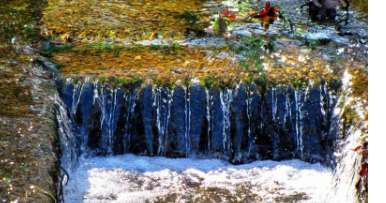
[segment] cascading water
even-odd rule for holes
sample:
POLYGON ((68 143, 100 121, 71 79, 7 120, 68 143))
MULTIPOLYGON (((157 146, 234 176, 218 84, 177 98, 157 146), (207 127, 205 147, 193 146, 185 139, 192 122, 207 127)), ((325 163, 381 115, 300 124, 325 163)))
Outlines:
MULTIPOLYGON (((335 90, 323 84, 319 87, 309 87, 298 90, 285 86, 279 86, 263 91, 255 84, 240 83, 234 86, 233 90, 217 88, 207 89, 193 80, 189 88, 178 82, 173 90, 148 84, 141 88, 127 89, 122 86, 114 87, 87 80, 73 85, 71 80, 58 82, 60 96, 63 101, 58 114, 62 146, 62 166, 71 171, 69 165, 79 158, 79 168, 72 174, 77 180, 70 179, 69 186, 64 189, 68 202, 75 202, 79 195, 75 186, 80 180, 90 178, 82 170, 105 174, 113 173, 119 176, 133 176, 125 170, 137 170, 141 173, 155 171, 147 166, 159 169, 161 174, 165 170, 165 166, 149 166, 147 162, 151 159, 132 155, 119 155, 130 153, 140 155, 190 158, 192 162, 202 163, 194 158, 205 159, 217 158, 224 161, 211 161, 217 163, 206 169, 198 167, 195 176, 187 172, 188 168, 180 169, 171 167, 170 170, 175 170, 182 182, 169 183, 175 187, 188 187, 182 180, 198 178, 202 185, 217 170, 230 170, 231 166, 226 161, 236 164, 246 164, 246 174, 255 174, 253 167, 259 165, 255 160, 283 160, 300 159, 307 162, 292 161, 286 162, 304 175, 291 180, 292 169, 285 173, 289 188, 297 188, 292 185, 306 177, 311 166, 313 172, 332 178, 330 169, 308 163, 324 162, 332 156, 332 147, 327 144, 333 135, 329 135, 330 122, 326 121, 334 108, 330 106, 336 102, 330 94, 335 90), (129 161, 127 166, 123 166, 122 171, 115 168, 119 158, 129 161), (114 162, 109 162, 111 155, 117 155, 114 162), (106 171, 95 168, 89 163, 99 167, 106 167, 106 171), (93 158, 100 155, 108 157, 93 158)), ((290 192, 286 197, 298 202, 317 202, 313 192, 305 191, 300 194, 290 192)), ((141 198, 127 198, 128 193, 111 191, 113 201, 124 202, 126 197, 130 202, 143 202, 141 198)), ((100 201, 95 193, 84 196, 84 202, 102 202, 110 197, 102 196, 100 201)), ((157 172, 145 178, 151 185, 156 184, 155 178, 161 175, 157 172)), ((263 202, 271 202, 272 198, 283 194, 270 195, 259 195, 263 202)), ((270 162, 272 173, 280 168, 281 162, 270 162)), ((154 186, 160 192, 156 198, 170 193, 170 191, 154 186)), ((264 177, 261 167, 254 176, 264 177)), ((83 185, 79 190, 85 190, 96 185, 83 185)), ((133 188, 129 191, 141 192, 133 188)), ((168 161, 159 157, 154 159, 168 161)), ((323 191, 328 191, 324 184, 323 191)), ((232 172, 229 176, 237 175, 232 172)), ((265 184, 258 181, 253 183, 265 184)), ((179 159, 175 159, 177 166, 179 159)), ((110 179, 106 181, 117 181, 110 179)))
POLYGON ((325 86, 306 88, 295 90, 289 87, 280 86, 267 90, 261 96, 254 83, 248 88, 244 82, 234 86, 234 90, 214 88, 207 90, 197 82, 190 87, 176 86, 174 90, 148 85, 142 89, 128 90, 121 86, 114 88, 85 80, 74 85, 68 79, 61 92, 61 96, 67 109, 75 131, 74 136, 80 144, 81 153, 88 156, 121 154, 129 152, 146 155, 163 155, 171 157, 194 157, 198 155, 211 158, 214 152, 234 163, 244 163, 258 159, 274 159, 278 160, 296 158, 312 162, 325 162, 329 124, 329 116, 331 112, 329 92, 325 86))
POLYGON ((58 133, 60 137, 61 159, 61 166, 67 170, 71 170, 75 169, 77 162, 78 158, 77 147, 77 143, 74 136, 73 135, 73 128, 71 121, 67 118, 69 118, 68 113, 64 104, 60 98, 56 95, 55 101, 58 110, 56 116, 58 123, 58 133))

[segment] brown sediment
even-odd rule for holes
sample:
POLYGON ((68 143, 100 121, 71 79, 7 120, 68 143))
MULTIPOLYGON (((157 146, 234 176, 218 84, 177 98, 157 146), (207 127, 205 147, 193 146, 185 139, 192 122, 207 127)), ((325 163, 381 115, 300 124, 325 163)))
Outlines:
POLYGON ((52 97, 54 92, 54 87, 49 77, 38 67, 31 62, 30 56, 26 58, 20 57, 14 58, 2 58, 0 61, 0 195, 0 201, 10 202, 18 200, 20 202, 51 202, 55 201, 48 194, 56 195, 55 178, 58 173, 56 165, 57 161, 57 150, 56 145, 58 141, 56 133, 55 111, 52 97))
POLYGON ((144 1, 140 0, 120 1, 109 1, 105 0, 101 1, 94 0, 88 1, 82 1, 78 0, 69 2, 62 0, 48 0, 48 6, 44 9, 43 28, 43 34, 49 36, 58 41, 65 41, 70 35, 81 40, 88 37, 90 41, 97 41, 100 39, 129 38, 133 40, 151 40, 157 38, 169 38, 180 39, 184 37, 187 29, 198 27, 205 28, 205 25, 199 25, 194 21, 199 21, 207 17, 200 15, 206 12, 201 10, 205 0, 156 1, 144 1), (192 19, 182 20, 185 16, 187 13, 192 14, 192 19))

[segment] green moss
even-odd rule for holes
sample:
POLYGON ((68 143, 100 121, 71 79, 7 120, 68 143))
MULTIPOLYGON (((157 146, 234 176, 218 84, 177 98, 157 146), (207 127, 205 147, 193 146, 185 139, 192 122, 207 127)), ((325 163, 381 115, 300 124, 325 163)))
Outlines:
MULTIPOLYGON (((157 50, 172 51, 182 50, 182 46, 178 43, 173 43, 169 45, 150 45, 150 49, 157 50)), ((144 47, 139 47, 142 48, 144 47)))
POLYGON ((45 49, 44 48, 41 52, 41 54, 44 56, 52 56, 53 53, 65 51, 70 50, 76 46, 74 45, 66 45, 68 44, 65 45, 55 46, 51 48, 45 49))
POLYGON ((293 81, 292 86, 294 89, 300 89, 302 86, 302 81, 298 78, 297 78, 293 81))
POLYGON ((215 84, 215 80, 213 76, 209 76, 203 79, 201 84, 208 89, 212 88, 210 87, 215 87, 219 84, 215 84))
POLYGON ((90 44, 86 46, 86 48, 90 48, 105 49, 110 49, 115 45, 113 45, 106 43, 99 43, 95 44, 90 44))
POLYGON ((157 77, 153 79, 154 83, 155 84, 160 87, 168 88, 170 89, 174 89, 175 85, 175 80, 173 80, 169 78, 167 78, 157 77))
POLYGON ((199 19, 197 15, 198 14, 192 13, 186 12, 188 13, 185 13, 181 15, 177 15, 174 17, 179 18, 186 20, 187 24, 190 26, 192 26, 199 23, 199 19))
POLYGON ((354 122, 358 116, 357 115, 357 114, 353 108, 351 107, 346 107, 344 110, 343 114, 344 124, 348 126, 350 126, 354 124, 354 122))
POLYGON ((123 85, 121 86, 126 86, 130 83, 129 82, 126 78, 118 77, 113 78, 115 79, 115 84, 116 86, 123 85))
POLYGON ((350 129, 356 125, 359 120, 359 117, 356 112, 354 108, 351 104, 348 104, 344 109, 342 115, 343 122, 342 131, 344 136, 346 136, 349 132, 350 129))
POLYGON ((130 79, 129 79, 125 85, 126 88, 131 89, 129 90, 135 89, 141 86, 144 82, 145 81, 141 78, 138 78, 134 77, 130 79))

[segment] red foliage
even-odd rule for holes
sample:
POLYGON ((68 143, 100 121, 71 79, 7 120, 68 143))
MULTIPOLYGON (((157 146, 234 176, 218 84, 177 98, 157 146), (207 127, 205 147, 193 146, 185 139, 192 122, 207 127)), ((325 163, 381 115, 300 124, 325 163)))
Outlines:
POLYGON ((276 15, 276 14, 279 10, 277 8, 273 7, 270 6, 270 2, 266 2, 265 4, 265 8, 261 11, 260 11, 259 15, 260 17, 268 15, 272 16, 276 15))
POLYGON ((351 149, 355 152, 362 148, 362 146, 359 146, 354 149, 351 149))
POLYGON ((363 163, 362 165, 361 163, 361 168, 362 168, 360 172, 360 176, 362 177, 366 175, 368 170, 368 163, 363 163))
POLYGON ((236 14, 232 14, 231 11, 230 11, 227 9, 225 9, 222 13, 222 17, 226 17, 229 18, 230 21, 233 22, 236 20, 236 14))

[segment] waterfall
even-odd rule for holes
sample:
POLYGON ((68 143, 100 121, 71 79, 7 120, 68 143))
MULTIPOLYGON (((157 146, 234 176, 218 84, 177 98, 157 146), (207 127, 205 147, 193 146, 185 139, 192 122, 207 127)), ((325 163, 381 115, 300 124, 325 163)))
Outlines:
POLYGON ((225 91, 220 91, 220 94, 221 106, 223 114, 223 118, 222 123, 223 121, 223 147, 225 151, 229 151, 231 148, 230 129, 230 109, 232 101, 232 97, 233 93, 231 90, 227 89, 223 90, 225 91))
POLYGON ((154 101, 153 105, 156 109, 156 124, 158 135, 159 135, 158 140, 158 146, 157 155, 161 155, 162 152, 164 148, 164 129, 161 123, 161 109, 162 105, 161 90, 160 88, 156 86, 154 89, 154 101))
POLYGON ((251 99, 252 101, 251 94, 251 89, 249 88, 247 96, 246 105, 246 111, 248 122, 248 126, 247 135, 249 143, 248 146, 248 154, 252 153, 251 152, 252 147, 251 145, 253 142, 253 140, 251 136, 251 123, 252 125, 251 118, 251 99))
POLYGON ((192 151, 191 146, 190 127, 191 114, 190 107, 191 106, 190 99, 190 95, 191 95, 189 86, 187 86, 185 92, 185 137, 186 147, 184 148, 188 149, 186 151, 186 157, 190 157, 189 156, 191 149, 192 151))
POLYGON ((60 142, 61 154, 61 165, 65 170, 70 171, 74 170, 77 164, 78 160, 77 144, 75 138, 74 140, 73 131, 73 126, 71 120, 70 120, 66 109, 64 104, 57 94, 56 96, 55 94, 55 102, 57 111, 56 116, 56 118, 58 122, 58 133, 60 142))
POLYGON ((131 134, 130 130, 132 126, 131 120, 133 119, 134 110, 136 106, 137 92, 135 91, 127 91, 125 97, 126 108, 127 116, 125 120, 126 122, 124 129, 125 129, 125 132, 123 136, 123 153, 129 153, 130 143, 131 134))
POLYGON ((171 90, 167 89, 167 99, 166 103, 167 103, 166 117, 164 129, 164 140, 163 145, 164 150, 162 154, 164 156, 166 156, 167 147, 166 142, 167 139, 168 141, 168 130, 167 130, 169 126, 169 122, 171 115, 171 105, 173 101, 174 90, 171 90))
POLYGON ((295 103, 296 113, 295 120, 296 132, 297 148, 296 146, 297 152, 299 158, 302 158, 303 151, 302 146, 302 140, 300 128, 300 124, 299 120, 301 119, 301 111, 299 107, 299 98, 300 100, 299 91, 297 90, 295 90, 295 103))
POLYGON ((226 160, 235 164, 249 163, 258 160, 274 159, 283 160, 296 158, 313 163, 319 162, 336 167, 333 186, 327 202, 341 202, 345 200, 355 201, 355 185, 360 177, 358 173, 361 156, 352 150, 360 138, 360 130, 354 130, 342 141, 340 135, 341 109, 335 105, 344 100, 336 100, 335 96, 337 92, 326 84, 313 87, 305 87, 298 90, 281 85, 262 92, 254 82, 249 86, 244 83, 236 84, 233 89, 225 88, 206 88, 198 83, 194 83, 190 86, 176 85, 173 89, 149 85, 145 87, 128 89, 122 86, 113 87, 108 85, 103 85, 98 81, 92 82, 88 79, 74 83, 72 79, 68 79, 56 98, 58 129, 61 152, 61 166, 68 171, 72 171, 78 164, 78 156, 92 157, 103 155, 112 155, 132 153, 141 155, 198 158, 216 158, 226 160))
POLYGON ((297 157, 303 160, 314 162, 319 161, 323 162, 324 152, 328 132, 326 124, 333 108, 329 106, 329 94, 327 85, 296 90, 282 86, 271 88, 265 92, 260 92, 255 84, 248 85, 241 83, 234 86, 233 90, 226 88, 206 88, 196 81, 192 81, 191 86, 185 86, 180 82, 176 83, 174 89, 165 88, 149 84, 141 88, 127 89, 121 86, 113 87, 106 85, 102 85, 97 81, 91 83, 89 79, 77 82, 75 86, 69 78, 61 91, 62 100, 69 113, 69 119, 73 124, 73 139, 80 144, 79 153, 87 156, 110 155, 129 153, 154 156, 183 157, 214 157, 227 160, 235 163, 244 163, 259 159, 289 159, 297 157))
POLYGON ((274 122, 277 118, 276 119, 277 107, 277 98, 276 89, 274 88, 271 89, 272 103, 272 119, 274 122))
POLYGON ((205 91, 206 99, 206 118, 208 126, 207 133, 207 150, 210 150, 211 148, 211 122, 211 113, 210 109, 211 105, 211 100, 209 92, 210 91, 206 89, 205 91))

